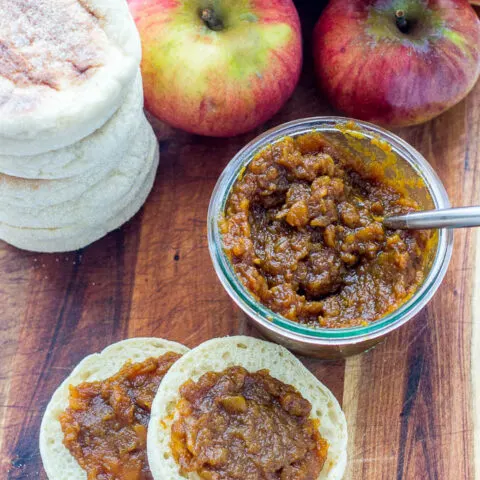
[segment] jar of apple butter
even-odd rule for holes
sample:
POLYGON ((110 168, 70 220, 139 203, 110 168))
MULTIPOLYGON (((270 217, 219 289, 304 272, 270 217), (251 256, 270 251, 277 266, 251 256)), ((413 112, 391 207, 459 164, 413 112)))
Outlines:
POLYGON ((254 139, 231 160, 220 177, 211 198, 208 223, 209 247, 216 272, 229 295, 248 315, 265 336, 300 353, 326 358, 342 357, 364 351, 417 314, 431 298, 443 279, 451 256, 453 236, 450 230, 426 231, 397 231, 383 227, 383 217, 450 206, 444 187, 430 164, 405 141, 380 127, 339 117, 315 117, 283 124, 254 139))

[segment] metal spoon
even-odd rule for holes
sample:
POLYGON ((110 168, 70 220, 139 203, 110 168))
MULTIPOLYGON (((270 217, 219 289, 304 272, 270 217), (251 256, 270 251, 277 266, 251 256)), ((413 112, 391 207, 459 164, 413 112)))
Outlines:
POLYGON ((465 207, 444 209, 433 210, 411 213, 405 215, 388 217, 384 218, 383 223, 387 228, 396 229, 425 229, 448 228, 455 228, 476 227, 480 226, 480 206, 465 207))

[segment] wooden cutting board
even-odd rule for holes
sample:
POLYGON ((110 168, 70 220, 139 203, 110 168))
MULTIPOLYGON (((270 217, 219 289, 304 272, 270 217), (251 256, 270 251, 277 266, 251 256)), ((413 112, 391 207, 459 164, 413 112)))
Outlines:
MULTIPOLYGON (((210 139, 189 135, 154 122, 161 146, 161 163, 154 189, 142 211, 127 225, 87 248, 74 253, 45 255, 23 252, 0 242, 0 479, 45 479, 38 449, 38 433, 43 410, 56 387, 85 355, 101 350, 110 343, 132 336, 159 336, 182 342, 191 347, 215 336, 256 333, 242 312, 235 308, 215 276, 208 253, 206 233, 206 215, 210 194, 220 173, 232 156, 245 144, 265 129, 296 118, 333 113, 315 87, 310 50, 306 47, 304 72, 298 90, 278 115, 254 132, 232 139, 210 139)), ((346 480, 430 479, 453 480, 474 478, 474 452, 477 378, 480 359, 480 259, 474 257, 480 246, 475 230, 456 232, 453 257, 447 276, 433 300, 418 316, 370 352, 342 361, 301 360, 332 390, 344 408, 349 426, 349 456, 346 480)), ((466 99, 444 115, 424 125, 396 131, 430 161, 442 179, 454 205, 480 204, 480 83, 466 99)), ((297 2, 303 21, 305 44, 310 45, 311 30, 321 11, 321 3, 297 2)))

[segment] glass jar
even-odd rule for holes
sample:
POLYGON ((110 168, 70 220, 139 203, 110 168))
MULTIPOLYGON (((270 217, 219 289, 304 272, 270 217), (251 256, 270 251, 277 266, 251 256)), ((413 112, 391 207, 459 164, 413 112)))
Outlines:
POLYGON ((236 154, 222 173, 213 191, 208 211, 208 237, 209 249, 216 273, 227 292, 234 301, 250 318, 265 336, 301 354, 325 358, 337 358, 362 352, 376 344, 390 332, 398 328, 417 314, 432 297, 444 278, 452 254, 453 234, 451 230, 443 229, 438 231, 438 240, 424 281, 413 296, 396 310, 369 325, 347 328, 313 328, 291 321, 272 311, 257 301, 239 280, 224 250, 219 226, 232 186, 256 154, 266 146, 287 137, 317 131, 331 137, 367 162, 380 162, 386 154, 373 139, 385 141, 391 148, 398 168, 404 176, 422 180, 409 182, 409 195, 418 202, 423 209, 439 209, 451 207, 444 187, 434 170, 421 154, 399 137, 375 125, 340 117, 315 117, 293 121, 274 128, 257 137, 236 154))

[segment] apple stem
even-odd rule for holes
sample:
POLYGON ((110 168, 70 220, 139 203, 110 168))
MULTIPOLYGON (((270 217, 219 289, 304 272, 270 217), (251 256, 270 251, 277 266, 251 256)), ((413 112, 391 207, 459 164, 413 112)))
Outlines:
POLYGON ((403 10, 397 10, 395 14, 396 18, 396 24, 398 29, 403 33, 407 33, 409 29, 409 25, 406 18, 405 11, 403 10))
POLYGON ((223 30, 224 26, 221 20, 217 16, 215 12, 212 8, 203 8, 200 13, 200 17, 208 28, 214 31, 218 31, 223 30))

